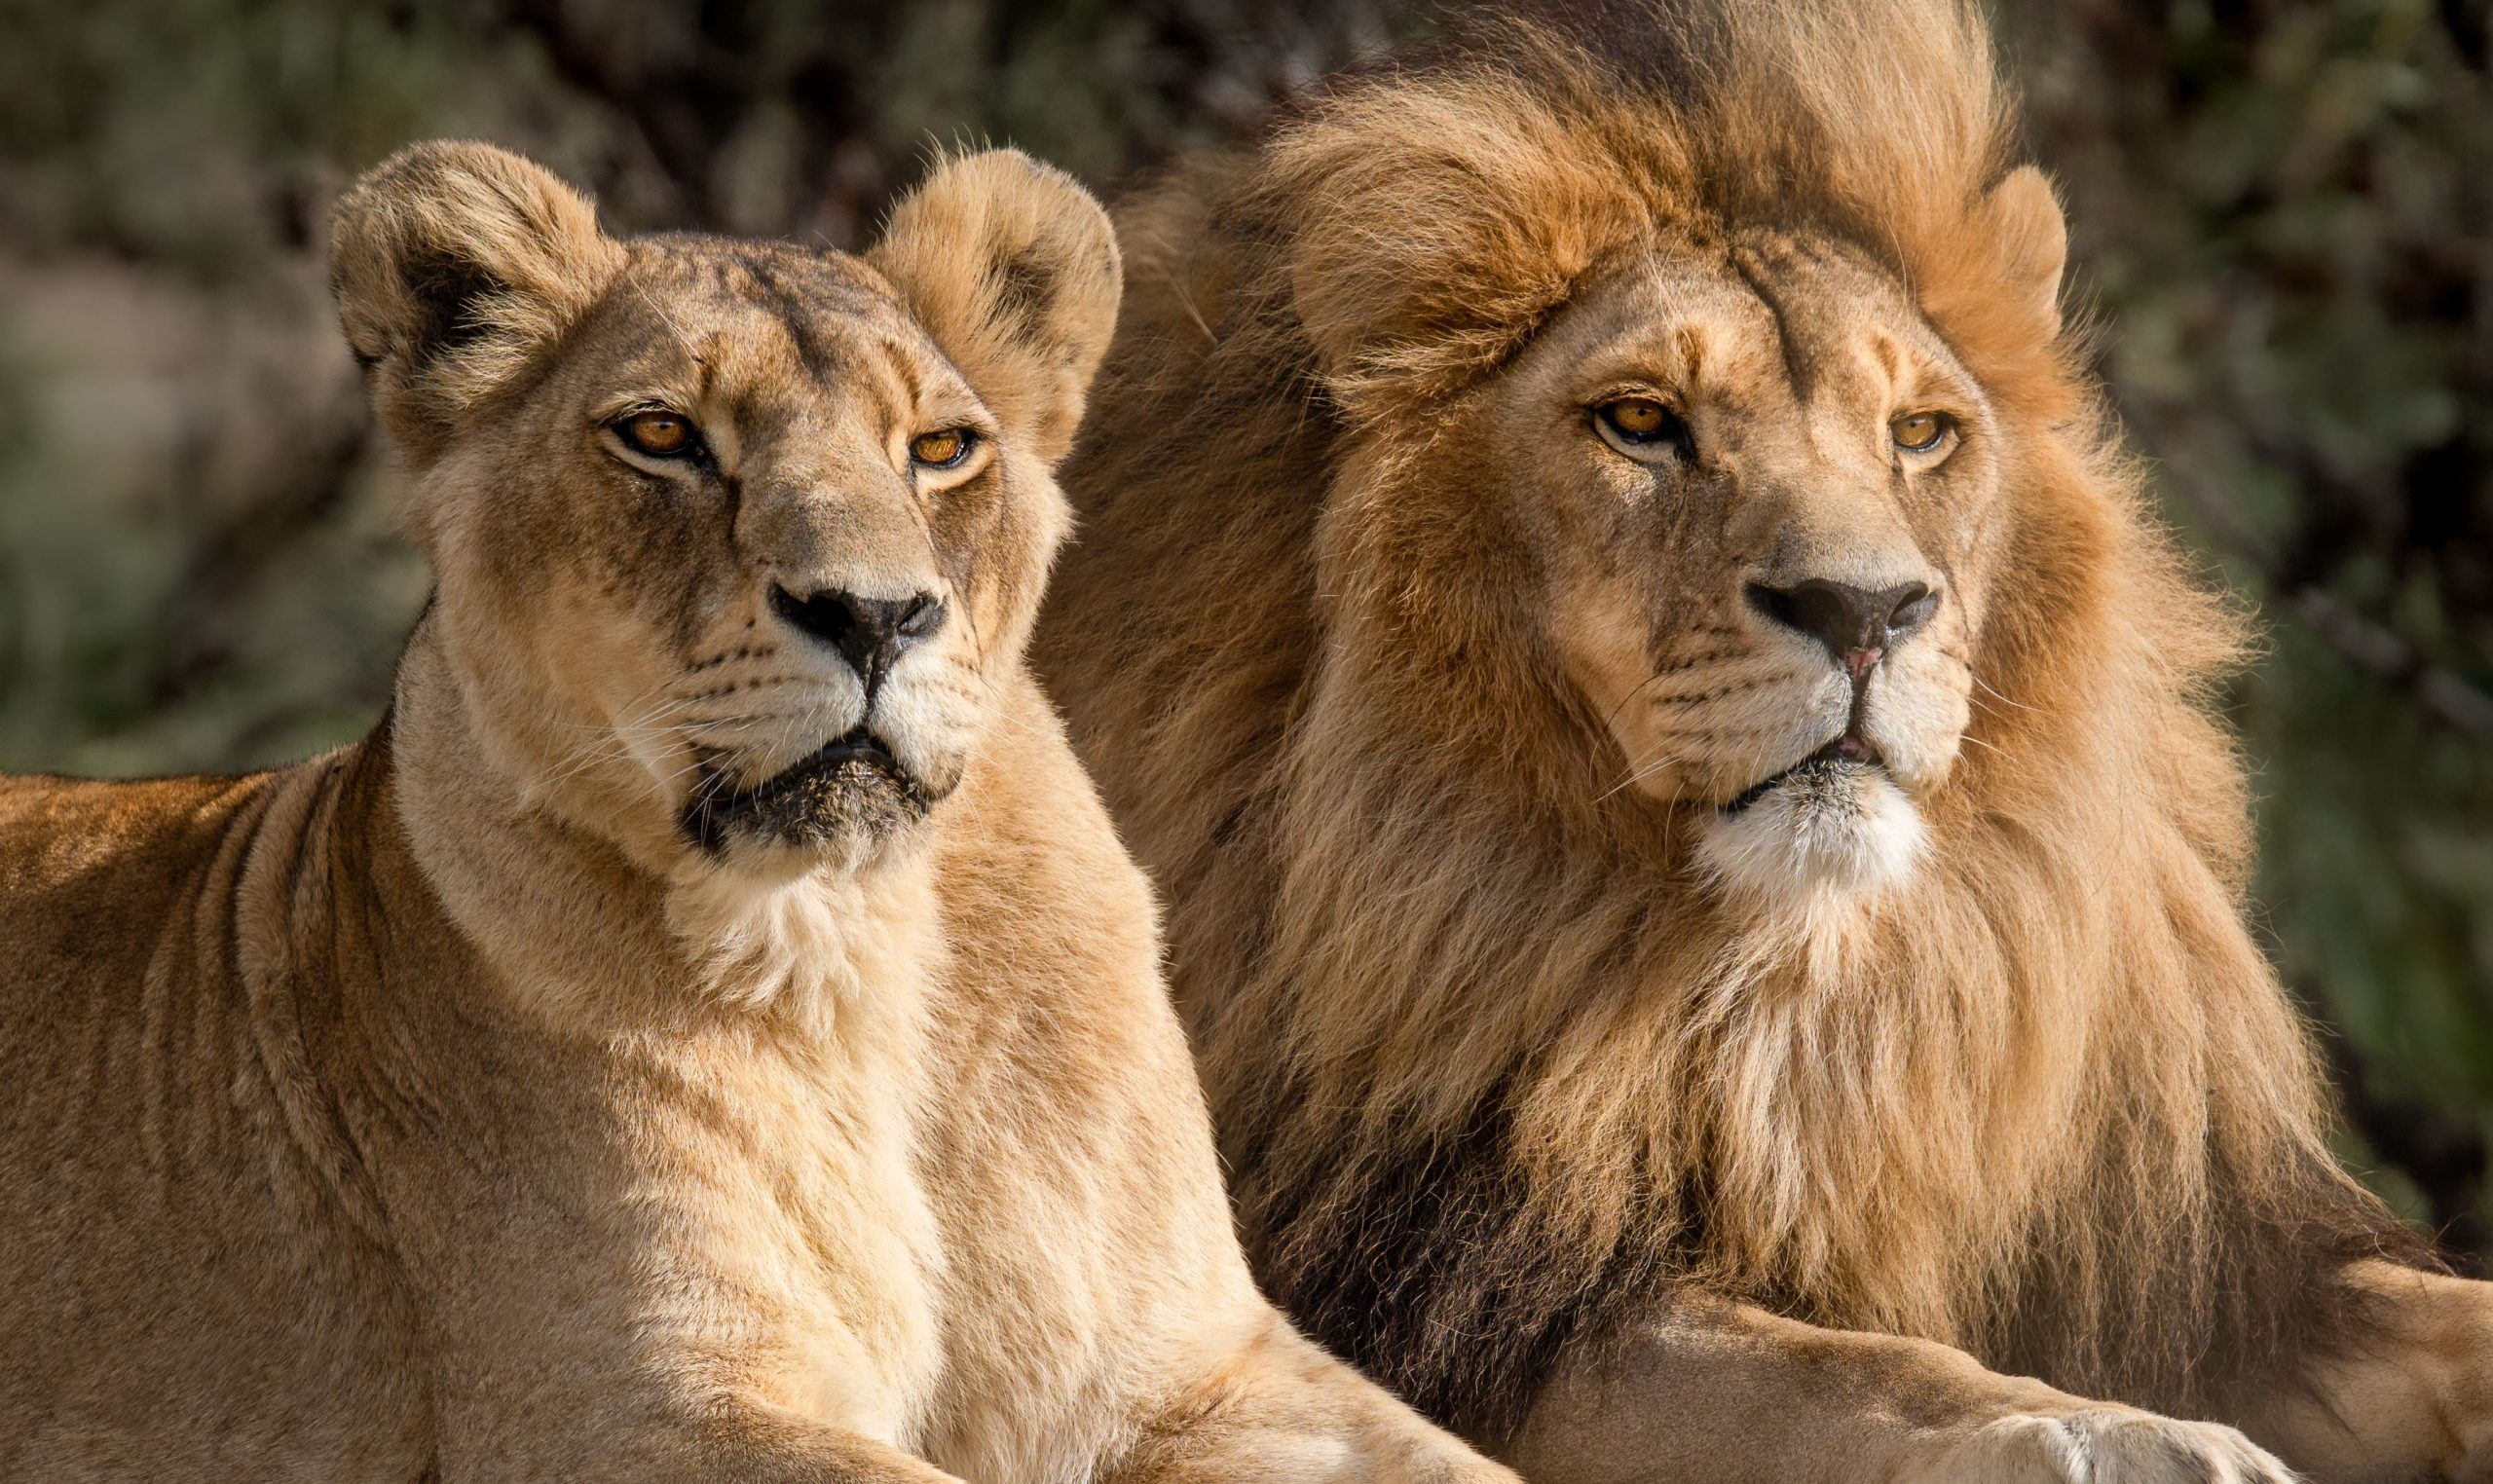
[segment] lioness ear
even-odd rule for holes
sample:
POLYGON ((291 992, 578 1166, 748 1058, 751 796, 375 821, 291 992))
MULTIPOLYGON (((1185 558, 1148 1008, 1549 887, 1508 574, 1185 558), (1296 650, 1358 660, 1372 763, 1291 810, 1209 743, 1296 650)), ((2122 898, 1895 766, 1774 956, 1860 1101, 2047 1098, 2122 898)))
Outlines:
POLYGON ((2028 165, 2012 171, 1991 188, 1977 210, 1976 230, 1992 242, 2005 290, 2030 317, 2041 341, 2056 337, 2061 327, 2059 293, 2065 263, 2067 241, 2065 218, 2045 174, 2028 165))
POLYGON ((421 466, 435 458, 465 409, 522 369, 596 302, 624 261, 623 247, 600 232, 590 202, 546 170, 515 155, 478 142, 437 141, 409 146, 366 174, 338 202, 332 219, 331 276, 349 347, 367 369, 376 413, 412 464, 421 466))
POLYGON ((881 241, 867 253, 1018 441, 1052 465, 1069 450, 1089 387, 1113 332, 1121 284, 1120 262, 1112 226, 1098 203, 1068 175, 1014 150, 999 149, 949 160, 898 206, 881 241))

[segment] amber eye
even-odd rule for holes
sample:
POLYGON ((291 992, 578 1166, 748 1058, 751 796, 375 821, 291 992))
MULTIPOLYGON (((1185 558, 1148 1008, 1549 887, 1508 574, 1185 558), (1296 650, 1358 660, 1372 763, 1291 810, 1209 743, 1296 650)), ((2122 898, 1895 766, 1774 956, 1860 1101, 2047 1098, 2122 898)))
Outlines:
POLYGON ((1938 447, 1947 436, 1953 425, 1952 421, 1945 413, 1919 412, 1901 415, 1891 420, 1889 427, 1894 445, 1907 452, 1927 453, 1938 447))
POLYGON ((685 455, 697 446, 697 434, 691 423, 681 415, 661 410, 649 410, 630 415, 616 425, 617 433, 637 452, 653 458, 670 458, 685 455))
POLYGON ((955 466, 966 458, 973 444, 972 434, 966 429, 954 428, 919 435, 910 445, 911 457, 920 464, 941 468, 955 466))
POLYGON ((1660 401, 1649 397, 1632 396, 1614 399, 1595 408, 1595 416, 1603 430, 1616 442, 1632 447, 1686 443, 1689 435, 1687 426, 1680 416, 1660 401))

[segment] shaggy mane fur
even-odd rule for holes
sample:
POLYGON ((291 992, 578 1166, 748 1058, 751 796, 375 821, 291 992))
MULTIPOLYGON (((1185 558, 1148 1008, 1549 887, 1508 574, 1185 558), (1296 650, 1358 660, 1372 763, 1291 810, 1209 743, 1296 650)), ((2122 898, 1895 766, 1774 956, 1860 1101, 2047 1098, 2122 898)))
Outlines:
POLYGON ((1444 1420, 1486 1437, 1514 1422, 1558 1354, 1701 1284, 1820 1323, 1931 1336, 2070 1390, 2203 1416, 2249 1368, 2325 1350, 2360 1319, 2334 1270, 2363 1252, 2429 1259, 2333 1160, 2306 1032, 2243 922, 2251 835, 2242 771, 2205 692, 2240 654, 2239 628, 2153 524, 2073 350, 1998 291, 2025 249, 1983 216, 1985 194, 2014 164, 2009 111, 1978 11, 1955 0, 1627 8, 1585 20, 1504 21, 1415 65, 1347 81, 1244 151, 1197 160, 1128 207, 1129 315, 1070 478, 1088 529, 1041 640, 1080 745, 1172 904, 1172 953, 1262 1280, 1317 1334, 1444 1420), (1964 761, 1927 810, 1931 848, 1913 885, 1823 932, 1743 914, 1705 889, 1665 811, 1611 788, 1619 762, 1536 646, 1513 554, 1423 498, 1484 433, 1472 391, 1607 263, 1650 245, 1761 222, 1836 234, 1895 271, 2018 431, 2000 600, 1978 640, 1976 714, 1964 761))

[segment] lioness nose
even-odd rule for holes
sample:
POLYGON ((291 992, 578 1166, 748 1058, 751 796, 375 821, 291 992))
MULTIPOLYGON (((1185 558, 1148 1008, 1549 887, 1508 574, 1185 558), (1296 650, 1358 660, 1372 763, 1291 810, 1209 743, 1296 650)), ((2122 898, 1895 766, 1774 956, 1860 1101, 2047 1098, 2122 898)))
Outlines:
POLYGON ((1928 623, 1941 600, 1925 583, 1914 581, 1876 590, 1813 577, 1782 588, 1753 583, 1746 588, 1749 601, 1760 612, 1776 622, 1818 640, 1838 662, 1858 678, 1898 643, 1928 623))
POLYGON ((940 629, 948 612, 945 603, 924 592, 901 599, 867 598, 841 590, 825 590, 800 598, 774 584, 771 603, 778 613, 800 632, 837 649, 858 674, 870 700, 902 653, 940 629))

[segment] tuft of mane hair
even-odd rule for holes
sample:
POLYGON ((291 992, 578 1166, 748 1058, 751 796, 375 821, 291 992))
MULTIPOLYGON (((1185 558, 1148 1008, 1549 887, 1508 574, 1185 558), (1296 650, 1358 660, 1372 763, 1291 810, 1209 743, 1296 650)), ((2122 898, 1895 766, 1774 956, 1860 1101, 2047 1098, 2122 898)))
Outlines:
POLYGON ((1969 222, 1968 215, 2012 166, 2011 111, 1979 10, 1967 0, 1752 1, 1718 5, 1600 3, 1487 17, 1412 70, 1350 82, 1266 139, 1239 204, 1288 235, 1284 265, 1300 326, 1325 365, 1327 389, 1356 416, 1455 391, 1510 355, 1611 254, 1649 239, 1657 223, 1807 224, 1848 238, 1909 275, 1924 308, 1985 384, 2046 398, 2070 380, 2062 348, 2036 343, 2028 305, 2001 299, 1995 286, 2021 254, 2062 250, 2022 222, 1969 222))
POLYGON ((2356 1255, 2430 1256, 2333 1159, 2307 1033, 2244 924, 2251 839, 2244 774, 2207 692, 2244 654, 2242 630, 2153 519, 2057 308, 2001 291, 2061 246, 2057 211, 2007 211, 2013 115, 1980 11, 1962 0, 1758 0, 1494 19, 1418 61, 1343 80, 1244 149, 1193 159, 1126 206, 1127 315, 1069 479, 1092 534, 1050 616, 1052 680, 1124 830, 1167 892, 1175 978, 1212 1093, 1241 1216, 1265 1283, 1315 1334, 1444 1421, 1487 1438, 1516 1420, 1559 1354, 1701 1285, 1823 1324, 1925 1336, 2066 1389, 2206 1416, 2250 1370, 2351 1341, 2363 1317, 2336 1270, 2356 1255), (1555 687, 1478 532, 1388 518, 1483 434, 1468 396, 1607 263, 1649 246, 1761 223, 1836 234, 1890 268, 2017 429, 2015 534, 1977 656, 1974 744, 1928 808, 1916 868, 1826 932, 1749 908, 1646 800, 1605 787, 1588 718, 1555 687))

